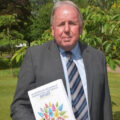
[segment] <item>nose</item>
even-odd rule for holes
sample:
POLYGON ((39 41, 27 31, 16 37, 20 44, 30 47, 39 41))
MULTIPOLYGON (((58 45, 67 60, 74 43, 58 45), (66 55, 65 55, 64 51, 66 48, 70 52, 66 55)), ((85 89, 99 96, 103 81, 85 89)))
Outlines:
POLYGON ((69 32, 70 31, 70 27, 68 23, 66 23, 65 26, 64 30, 65 32, 69 32))

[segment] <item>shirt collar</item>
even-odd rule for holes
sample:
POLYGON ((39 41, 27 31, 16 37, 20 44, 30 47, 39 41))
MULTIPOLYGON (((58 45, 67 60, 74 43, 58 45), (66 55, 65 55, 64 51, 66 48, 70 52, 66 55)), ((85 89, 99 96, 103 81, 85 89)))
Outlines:
MULTIPOLYGON (((79 44, 78 42, 73 49, 71 51, 73 55, 74 58, 78 59, 82 58, 79 44)), ((60 52, 64 57, 65 55, 65 50, 63 50, 63 49, 59 47, 60 52)))

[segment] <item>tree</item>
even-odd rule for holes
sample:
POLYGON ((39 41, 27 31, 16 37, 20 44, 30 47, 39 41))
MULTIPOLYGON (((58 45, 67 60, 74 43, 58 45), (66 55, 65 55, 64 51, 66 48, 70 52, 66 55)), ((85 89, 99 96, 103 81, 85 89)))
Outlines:
POLYGON ((115 0, 88 0, 88 3, 89 5, 93 5, 99 7, 103 9, 110 9, 111 7, 115 2, 115 0))
POLYGON ((54 3, 47 3, 41 7, 37 12, 36 10, 34 15, 33 13, 33 16, 31 18, 32 23, 29 29, 30 29, 30 34, 29 35, 32 40, 33 42, 33 40, 37 40, 40 39, 45 30, 49 29, 50 27, 50 17, 53 4, 54 3))
POLYGON ((106 60, 108 64, 109 64, 112 69, 115 69, 116 65, 119 65, 120 67, 120 12, 119 14, 120 9, 112 8, 110 10, 106 11, 104 11, 97 7, 91 6, 90 6, 86 8, 81 10, 83 14, 85 22, 84 29, 83 33, 81 37, 81 41, 82 41, 89 45, 101 50, 105 53, 106 57, 106 60))
MULTIPOLYGON (((0 15, 11 15, 16 14, 17 16, 17 20, 18 20, 20 21, 16 23, 19 25, 14 25, 12 24, 11 28, 13 28, 23 34, 24 34, 24 36, 25 40, 29 42, 29 37, 27 36, 26 31, 29 32, 28 30, 28 26, 29 26, 31 22, 29 18, 31 15, 31 11, 30 4, 29 0, 0 0, 0 5, 1 3, 0 8, 0 15)), ((3 27, 1 27, 0 29, 2 32, 3 27)))
POLYGON ((27 21, 27 17, 31 15, 31 12, 29 0, 0 0, 0 15, 3 15, 10 14, 8 15, 17 14, 17 16, 21 21, 21 23, 23 19, 23 21, 27 21))
POLYGON ((71 0, 73 1, 81 8, 85 7, 89 5, 96 6, 96 7, 100 7, 100 8, 105 10, 106 9, 110 9, 114 3, 115 3, 119 0, 71 0))
MULTIPOLYGON (((120 9, 118 6, 117 8, 113 6, 110 9, 110 10, 105 9, 107 10, 100 9, 100 7, 93 6, 89 6, 85 8, 81 8, 81 12, 83 13, 83 17, 85 25, 84 26, 84 30, 82 36, 80 36, 81 41, 95 48, 102 50, 105 54, 107 63, 109 64, 112 69, 115 69, 116 65, 120 65, 120 23, 120 12, 119 14, 120 9)), ((32 19, 32 23, 33 23, 30 27, 31 32, 30 33, 32 40, 34 40, 31 44, 31 45, 35 45, 37 44, 39 45, 47 41, 48 40, 52 39, 51 36, 50 31, 48 30, 46 33, 46 29, 51 29, 50 28, 50 21, 49 23, 50 16, 50 12, 52 8, 53 4, 44 4, 39 11, 35 14, 34 15, 32 19), (47 12, 48 10, 49 12, 49 13, 47 12)), ((16 58, 19 63, 20 54, 15 53, 14 57, 13 55, 14 61, 16 58)), ((22 55, 24 54, 26 49, 21 49, 23 50, 22 55)), ((19 51, 18 53, 20 53, 19 51)))
POLYGON ((0 50, 3 51, 5 50, 8 51, 13 54, 15 51, 15 45, 20 43, 21 42, 22 42, 24 36, 18 31, 17 30, 12 28, 13 25, 17 26, 19 22, 18 18, 17 20, 17 15, 15 14, 11 15, 4 15, 0 16, 0 28, 2 28, 0 32, 0 50))
MULTIPOLYGON (((47 29, 49 30, 45 30, 41 37, 42 38, 35 41, 31 42, 31 46, 38 45, 40 45, 44 43, 53 39, 51 32, 51 29, 47 29)), ((13 55, 11 59, 11 63, 15 62, 14 61, 18 64, 21 64, 24 56, 26 52, 26 49, 29 47, 22 47, 22 48, 16 51, 14 55, 13 55)))

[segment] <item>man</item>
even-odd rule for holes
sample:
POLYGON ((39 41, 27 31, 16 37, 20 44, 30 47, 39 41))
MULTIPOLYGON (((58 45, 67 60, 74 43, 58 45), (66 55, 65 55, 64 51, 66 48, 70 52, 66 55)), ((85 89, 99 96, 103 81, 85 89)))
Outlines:
POLYGON ((27 92, 30 90, 40 86, 58 79, 62 79, 65 87, 68 94, 68 97, 71 103, 72 108, 76 118, 76 120, 112 120, 112 115, 111 104, 108 85, 107 80, 107 75, 105 62, 105 58, 102 52, 83 44, 79 42, 79 37, 82 33, 83 29, 83 22, 82 17, 78 8, 73 2, 69 1, 64 1, 58 2, 54 5, 53 11, 51 17, 51 22, 52 34, 55 40, 46 43, 37 47, 33 47, 28 49, 26 54, 20 71, 19 78, 15 95, 13 102, 11 106, 11 116, 13 120, 35 120, 30 102, 28 96, 27 92), (75 69, 73 72, 73 67, 75 69))

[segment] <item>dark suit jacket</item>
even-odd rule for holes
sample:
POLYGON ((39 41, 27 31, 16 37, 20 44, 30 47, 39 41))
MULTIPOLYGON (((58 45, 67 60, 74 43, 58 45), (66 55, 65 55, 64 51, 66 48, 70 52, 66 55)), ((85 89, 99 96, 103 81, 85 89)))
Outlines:
MULTIPOLYGON (((33 113, 28 96, 27 92, 32 89, 40 86, 57 79, 63 79, 64 86, 66 87, 65 79, 63 69, 59 52, 58 48, 55 42, 56 41, 51 41, 42 45, 29 48, 24 58, 24 60, 19 74, 19 78, 16 90, 15 96, 13 102, 11 106, 11 116, 13 120, 35 120, 33 113)), ((87 78, 88 92, 88 98, 90 114, 90 119, 93 120, 112 120, 112 115, 111 104, 108 85, 106 67, 105 58, 102 52, 99 51, 88 46, 84 45, 80 43, 80 47, 85 67, 86 74, 87 78)))

